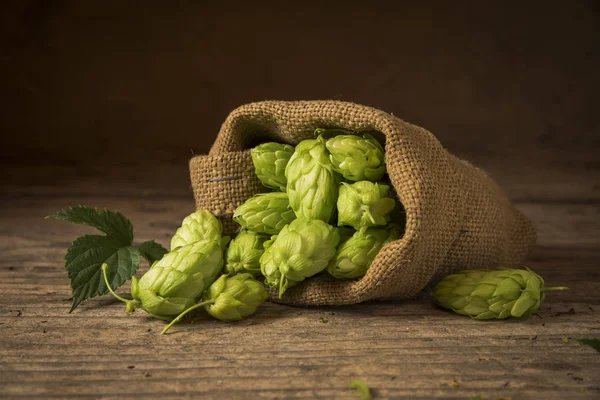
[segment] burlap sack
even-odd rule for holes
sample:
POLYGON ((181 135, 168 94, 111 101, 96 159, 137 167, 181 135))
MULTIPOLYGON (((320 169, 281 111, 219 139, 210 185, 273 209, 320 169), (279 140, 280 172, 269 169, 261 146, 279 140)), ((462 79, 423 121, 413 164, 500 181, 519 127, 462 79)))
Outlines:
POLYGON ((406 298, 413 297, 429 283, 450 273, 463 269, 519 266, 535 241, 535 231, 530 221, 515 209, 501 188, 481 170, 447 152, 430 132, 377 109, 340 101, 267 101, 245 105, 235 110, 227 117, 209 154, 193 157, 190 162, 191 181, 197 208, 207 209, 220 217, 228 234, 234 233, 238 227, 231 219, 234 210, 249 197, 265 190, 255 175, 249 149, 263 142, 273 141, 295 145, 303 139, 312 138, 315 128, 341 127, 356 131, 378 131, 385 135, 386 164, 389 177, 406 211, 406 230, 402 239, 390 243, 382 249, 363 278, 357 281, 337 280, 328 277, 312 278, 288 290, 280 301, 272 294, 272 300, 298 305, 340 305, 393 297, 406 298))

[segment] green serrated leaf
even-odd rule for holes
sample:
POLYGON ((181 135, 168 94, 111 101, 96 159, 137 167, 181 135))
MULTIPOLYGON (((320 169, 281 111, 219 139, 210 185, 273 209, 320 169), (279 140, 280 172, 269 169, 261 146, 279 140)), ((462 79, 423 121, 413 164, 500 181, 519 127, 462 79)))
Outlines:
POLYGON ((161 259, 168 251, 161 245, 153 240, 144 242, 136 247, 140 250, 141 256, 145 258, 151 266, 155 261, 156 261, 161 259))
POLYGON ((99 210, 94 208, 83 206, 75 206, 47 216, 46 218, 61 220, 83 225, 94 227, 107 234, 107 236, 111 236, 124 246, 131 246, 133 239, 133 228, 131 222, 120 213, 107 210, 99 210))
POLYGON ((62 220, 82 225, 94 227, 107 235, 86 235, 75 240, 69 247, 65 256, 65 267, 71 280, 72 296, 72 302, 71 313, 83 300, 108 293, 108 289, 103 279, 101 266, 104 262, 108 264, 107 276, 113 289, 118 288, 135 273, 139 265, 140 250, 131 246, 133 239, 133 228, 131 222, 120 213, 107 210, 103 210, 82 206, 75 206, 45 217, 53 219, 62 220))
POLYGON ((578 342, 589 346, 596 350, 598 352, 600 352, 600 339, 594 338, 595 339, 591 339, 577 338, 579 339, 574 339, 578 342))
POLYGON ((139 265, 140 250, 132 246, 120 246, 120 243, 110 236, 86 235, 75 240, 69 248, 65 257, 66 263, 65 267, 70 278, 73 295, 73 302, 70 313, 84 300, 108 293, 108 289, 103 279, 101 267, 103 263, 108 264, 107 276, 113 290, 118 288, 135 274, 139 265))

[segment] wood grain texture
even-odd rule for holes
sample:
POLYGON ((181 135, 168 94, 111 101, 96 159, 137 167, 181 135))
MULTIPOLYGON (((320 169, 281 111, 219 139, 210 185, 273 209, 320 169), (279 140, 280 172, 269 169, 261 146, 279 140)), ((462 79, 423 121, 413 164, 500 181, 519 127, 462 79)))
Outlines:
MULTIPOLYGON (((2 169, 3 190, 0 201, 0 397, 17 399, 74 398, 94 399, 179 398, 238 399, 359 398, 347 385, 355 378, 367 382, 378 399, 467 399, 478 394, 484 398, 541 399, 597 399, 600 395, 600 356, 591 348, 563 338, 600 337, 600 225, 596 171, 540 168, 537 180, 533 174, 517 173, 534 167, 507 168, 489 161, 484 168, 501 182, 521 210, 534 220, 539 230, 538 245, 526 264, 544 276, 548 285, 569 285, 569 292, 550 294, 540 310, 526 320, 479 322, 433 307, 428 291, 410 301, 376 302, 344 307, 299 308, 267 303, 248 320, 226 324, 198 313, 191 324, 179 324, 166 336, 159 335, 164 323, 151 318, 141 311, 127 315, 122 304, 107 296, 89 300, 69 315, 70 291, 62 259, 70 241, 91 229, 46 219, 42 217, 69 205, 82 204, 119 210, 134 222, 136 242, 155 238, 165 246, 179 223, 194 207, 186 171, 172 166, 143 171, 129 168, 75 169, 60 167, 2 169)), ((128 295, 128 283, 117 292, 128 295)))

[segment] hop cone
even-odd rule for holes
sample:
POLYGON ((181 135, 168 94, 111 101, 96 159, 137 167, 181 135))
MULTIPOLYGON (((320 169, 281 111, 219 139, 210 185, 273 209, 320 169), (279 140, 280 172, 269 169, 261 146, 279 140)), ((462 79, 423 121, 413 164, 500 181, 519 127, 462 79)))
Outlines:
POLYGON ((329 160, 324 138, 320 136, 315 140, 305 140, 299 143, 286 168, 285 173, 287 180, 287 192, 291 206, 297 216, 309 219, 317 219, 327 222, 331 219, 336 203, 338 189, 337 185, 339 178, 329 160))
POLYGON ((341 244, 338 248, 335 256, 328 265, 327 270, 329 274, 336 278, 357 278, 363 276, 382 247, 390 241, 395 240, 399 238, 399 233, 397 229, 393 228, 389 229, 381 228, 369 228, 369 229, 358 231, 350 238, 341 244))
POLYGON ((233 276, 223 275, 210 286, 203 296, 203 300, 212 302, 204 307, 208 313, 218 319, 228 321, 238 321, 254 313, 258 307, 269 297, 268 293, 263 284, 253 278, 252 274, 248 273, 243 273, 233 276))
POLYGON ((339 135, 327 140, 326 146, 330 153, 330 160, 335 170, 348 180, 353 181, 358 181, 367 180, 376 182, 381 180, 386 171, 383 148, 372 136, 365 134, 362 138, 355 135, 339 135))
POLYGON ((141 308, 157 318, 164 319, 171 319, 195 304, 202 293, 216 278, 223 266, 222 249, 220 239, 207 242, 201 241, 177 248, 168 253, 160 260, 154 263, 151 268, 138 280, 132 277, 131 295, 134 299, 141 303, 141 308))
POLYGON ((233 275, 240 273, 247 272, 256 275, 260 273, 260 266, 259 261, 260 257, 264 251, 263 244, 267 238, 267 236, 243 229, 230 243, 226 253, 225 269, 228 274, 233 275))
POLYGON ((392 198, 388 197, 389 186, 383 184, 373 183, 366 181, 361 181, 353 184, 343 182, 339 190, 339 197, 337 201, 338 215, 338 225, 348 225, 353 227, 358 230, 363 227, 382 225, 386 225, 390 218, 390 212, 395 208, 395 202, 392 198))
POLYGON ((272 243, 267 247, 260 260, 261 271, 265 278, 265 283, 272 287, 279 288, 279 298, 290 287, 324 270, 335 253, 336 247, 339 242, 339 234, 336 228, 320 220, 310 220, 302 218, 298 218, 288 225, 284 227, 272 243))
POLYGON ((263 249, 265 250, 269 248, 274 242, 276 239, 278 235, 272 235, 270 238, 263 243, 263 249))
POLYGON ((203 240, 205 241, 216 240, 220 238, 222 234, 222 223, 208 211, 204 210, 199 210, 184 218, 181 226, 176 232, 171 241, 171 249, 186 245, 203 240))
POLYGON ((566 288, 544 288, 544 279, 529 269, 502 269, 500 270, 467 270, 445 277, 434 288, 434 300, 441 306, 452 310, 459 314, 482 320, 489 319, 501 319, 509 317, 520 317, 527 316, 537 310, 543 301, 546 291, 555 290, 566 290, 566 288))
POLYGON ((284 192, 286 191, 287 180, 285 176, 285 169, 291 156, 294 152, 294 147, 289 145, 270 142, 259 145, 251 150, 251 154, 256 174, 264 186, 284 192))
POLYGON ((287 193, 274 192, 255 195, 237 208, 232 218, 244 228, 259 233, 264 233, 272 235, 276 234, 287 224, 294 220, 296 216, 290 206, 287 193))

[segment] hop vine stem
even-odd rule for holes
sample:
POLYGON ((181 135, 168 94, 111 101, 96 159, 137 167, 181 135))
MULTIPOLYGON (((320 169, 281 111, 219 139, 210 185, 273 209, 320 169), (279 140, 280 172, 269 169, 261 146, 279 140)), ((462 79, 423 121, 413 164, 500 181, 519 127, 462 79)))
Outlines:
POLYGON ((201 307, 211 304, 213 304, 215 301, 211 299, 200 303, 193 306, 185 310, 181 313, 166 326, 161 333, 161 335, 164 335, 172 326, 180 321, 185 315, 194 310, 201 307))
POLYGON ((542 290, 543 292, 552 291, 562 291, 569 290, 569 288, 567 287, 549 287, 547 288, 543 288, 542 290))
POLYGON ((135 307, 140 305, 139 301, 133 300, 129 300, 122 297, 115 293, 110 284, 108 280, 107 273, 108 266, 106 263, 102 263, 102 269, 103 277, 106 285, 110 293, 117 299, 125 303, 127 312, 133 312, 135 309, 135 307))

